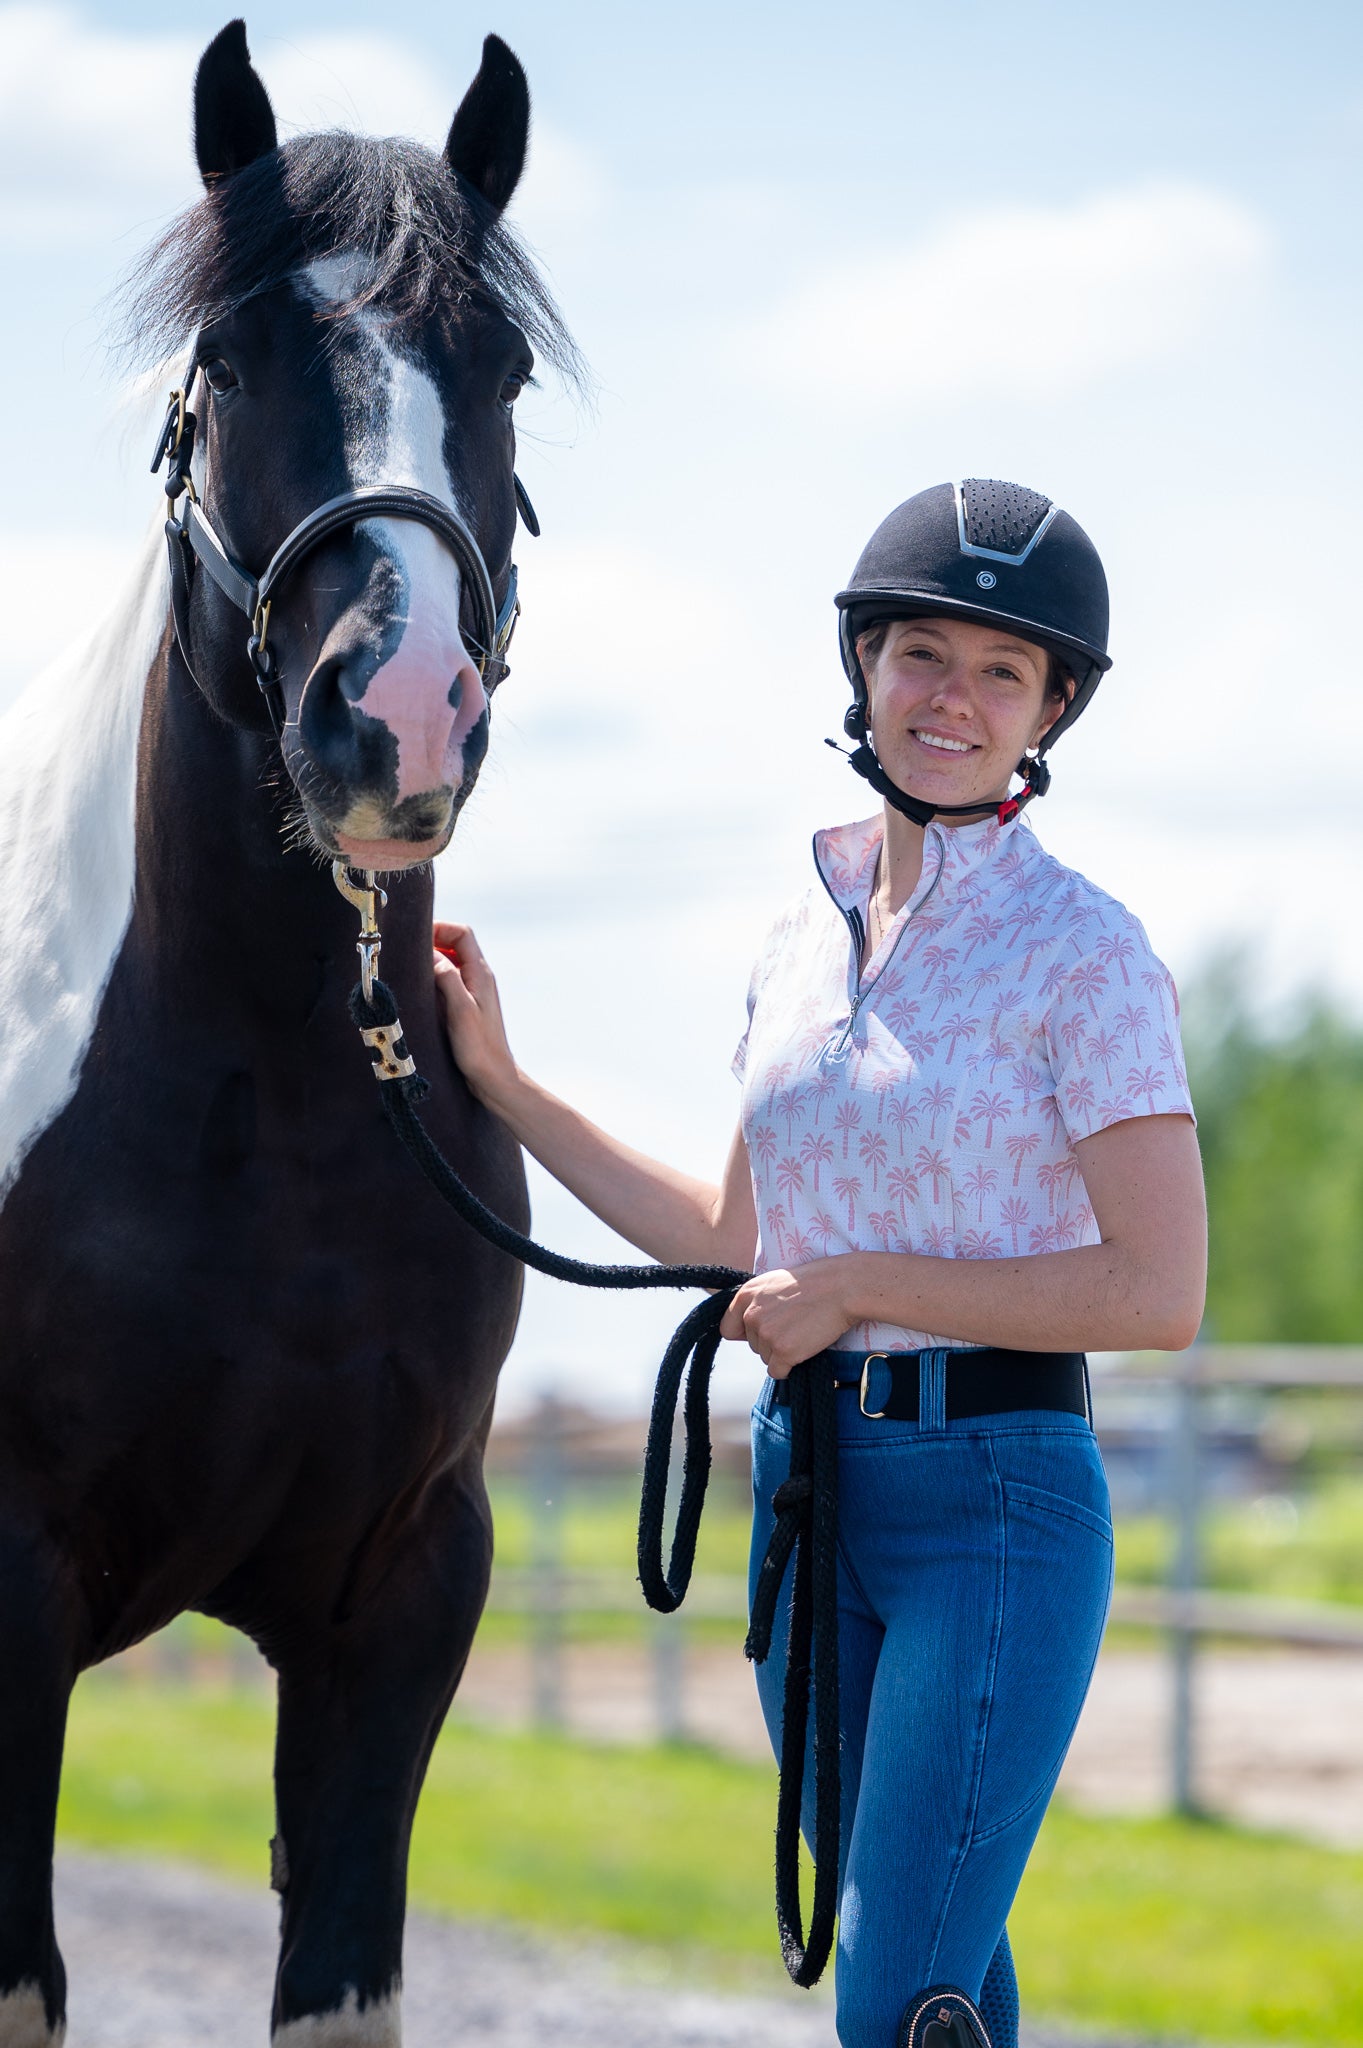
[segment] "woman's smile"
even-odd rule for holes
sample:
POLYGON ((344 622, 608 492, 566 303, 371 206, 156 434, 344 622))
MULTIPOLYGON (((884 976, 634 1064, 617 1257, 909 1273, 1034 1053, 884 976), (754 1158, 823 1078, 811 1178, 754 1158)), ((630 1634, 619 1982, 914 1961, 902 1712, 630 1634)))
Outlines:
POLYGON ((964 754, 975 750, 975 743, 958 737, 952 737, 927 727, 911 728, 911 738, 923 746, 935 752, 958 754, 964 754))

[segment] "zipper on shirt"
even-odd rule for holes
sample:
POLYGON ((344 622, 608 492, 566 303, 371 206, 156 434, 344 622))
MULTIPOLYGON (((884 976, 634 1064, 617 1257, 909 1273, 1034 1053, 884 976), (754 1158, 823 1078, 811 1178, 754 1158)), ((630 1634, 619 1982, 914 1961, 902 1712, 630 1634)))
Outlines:
POLYGON ((815 860, 816 870, 827 893, 847 924, 852 942, 851 970, 849 980, 849 1017, 846 1025, 832 1048, 833 1057, 840 1057, 846 1052, 861 1008, 893 961, 901 941, 913 919, 929 902, 940 884, 945 866, 946 846, 936 832, 928 834, 938 851, 938 865, 931 883, 905 916, 886 957, 873 979, 863 988, 861 984, 861 961, 866 935, 864 923, 856 907, 844 908, 833 894, 816 853, 815 860))

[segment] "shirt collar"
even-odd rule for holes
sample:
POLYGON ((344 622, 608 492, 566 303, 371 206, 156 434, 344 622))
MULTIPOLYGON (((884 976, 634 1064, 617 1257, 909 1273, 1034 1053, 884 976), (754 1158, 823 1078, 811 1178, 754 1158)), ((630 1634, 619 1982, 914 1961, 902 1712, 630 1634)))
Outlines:
MULTIPOLYGON (((1020 816, 1001 825, 992 815, 976 823, 949 828, 932 821, 925 829, 923 871, 909 908, 913 907, 930 891, 939 898, 968 890, 1003 851, 1032 838, 1030 828, 1020 816)), ((868 898, 884 833, 883 812, 868 819, 820 830, 814 834, 813 849, 816 868, 830 896, 844 914, 863 908, 868 898)))

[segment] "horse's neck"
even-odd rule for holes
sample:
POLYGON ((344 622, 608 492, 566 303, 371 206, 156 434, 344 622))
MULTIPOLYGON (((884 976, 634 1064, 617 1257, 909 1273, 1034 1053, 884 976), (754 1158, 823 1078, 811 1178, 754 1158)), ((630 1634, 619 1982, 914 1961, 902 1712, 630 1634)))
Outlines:
POLYGON ((168 590, 165 546, 158 521, 120 598, 101 622, 39 675, 0 723, 0 871, 5 878, 7 940, 0 957, 0 1194, 17 1171, 25 1151, 73 1094, 109 976, 128 927, 133 898, 138 737, 145 684, 167 624, 168 590))

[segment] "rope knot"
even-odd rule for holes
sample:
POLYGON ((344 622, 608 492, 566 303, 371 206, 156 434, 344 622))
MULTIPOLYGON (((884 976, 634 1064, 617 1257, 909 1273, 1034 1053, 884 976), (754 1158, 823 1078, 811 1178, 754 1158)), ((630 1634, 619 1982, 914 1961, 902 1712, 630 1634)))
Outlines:
POLYGON ((812 1474, 802 1473, 787 1478, 777 1489, 772 1499, 772 1507, 778 1517, 794 1510, 806 1510, 812 1501, 814 1488, 812 1474))

